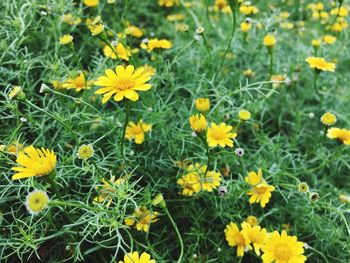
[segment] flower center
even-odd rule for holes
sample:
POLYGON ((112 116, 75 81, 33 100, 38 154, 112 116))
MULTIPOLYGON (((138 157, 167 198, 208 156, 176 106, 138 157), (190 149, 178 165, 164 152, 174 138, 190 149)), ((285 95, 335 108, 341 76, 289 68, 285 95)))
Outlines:
POLYGON ((212 138, 214 138, 216 140, 224 140, 226 137, 226 133, 224 131, 220 130, 214 130, 214 132, 212 134, 212 138))
POLYGON ((258 186, 255 188, 255 192, 259 194, 264 194, 267 190, 267 186, 262 186, 264 185, 260 186, 262 185, 258 186))
POLYGON ((289 262, 290 258, 291 258, 290 251, 284 246, 278 246, 275 251, 275 259, 281 262, 289 262))
POLYGON ((129 78, 122 78, 124 79, 120 79, 116 81, 114 88, 120 91, 129 89, 135 86, 135 81, 133 79, 129 78))

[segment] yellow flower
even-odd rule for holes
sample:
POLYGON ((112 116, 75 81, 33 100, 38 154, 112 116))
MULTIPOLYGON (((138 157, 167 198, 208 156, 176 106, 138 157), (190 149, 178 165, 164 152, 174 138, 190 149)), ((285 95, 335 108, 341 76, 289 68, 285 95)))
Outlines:
POLYGON ((207 136, 208 145, 211 147, 215 147, 219 145, 221 146, 219 147, 224 147, 226 146, 233 147, 233 141, 232 139, 237 137, 237 133, 230 131, 234 128, 233 127, 224 123, 222 123, 218 125, 213 122, 209 128, 208 127, 207 136))
POLYGON ((247 78, 250 78, 254 76, 255 74, 253 70, 252 69, 248 69, 243 71, 243 75, 247 78))
POLYGON ((191 115, 189 120, 191 127, 192 130, 197 133, 200 133, 206 130, 207 126, 207 122, 205 117, 201 114, 194 114, 196 115, 191 115))
POLYGON ((246 193, 249 196, 251 196, 249 200, 249 203, 260 203, 261 207, 264 208, 269 201, 270 197, 272 196, 271 192, 273 192, 275 188, 272 186, 264 182, 265 183, 260 183, 252 187, 252 189, 246 193))
POLYGON ((56 89, 63 89, 62 84, 61 82, 56 80, 52 80, 51 83, 55 90, 56 89))
POLYGON ((89 28, 90 31, 92 36, 95 36, 101 34, 104 30, 104 25, 100 23, 99 23, 95 25, 91 25, 89 28))
POLYGON ((66 13, 68 14, 64 14, 62 18, 63 22, 68 23, 70 25, 76 25, 81 23, 81 18, 79 17, 75 17, 70 13, 66 13))
POLYGON ((143 49, 145 49, 149 52, 153 51, 155 49, 170 49, 172 46, 172 42, 168 40, 164 39, 151 39, 146 42, 148 43, 141 43, 140 47, 143 49))
POLYGON ((9 93, 8 94, 9 99, 20 99, 20 100, 25 98, 25 94, 20 86, 13 86, 9 93))
POLYGON ((344 194, 340 194, 339 197, 339 201, 342 203, 350 203, 350 196, 344 194))
POLYGON ((269 34, 265 36, 263 40, 263 44, 268 47, 274 47, 277 41, 274 35, 270 34, 269 34))
POLYGON ((318 70, 325 71, 329 71, 334 72, 336 66, 335 63, 327 62, 324 58, 316 57, 310 57, 306 59, 306 62, 308 62, 311 69, 312 68, 318 70))
POLYGON ((130 252, 124 256, 124 261, 119 261, 119 263, 156 263, 156 261, 152 259, 151 260, 151 256, 145 252, 143 252, 140 256, 138 252, 130 252))
POLYGON ((33 191, 27 195, 25 204, 26 208, 30 214, 36 215, 37 214, 44 210, 48 205, 49 201, 49 198, 46 192, 44 191, 39 190, 35 190, 33 191))
POLYGON ((90 89, 93 82, 93 81, 86 81, 84 74, 81 72, 79 75, 74 78, 71 78, 66 80, 62 83, 62 87, 64 88, 71 89, 75 89, 76 92, 87 89, 90 89), (88 86, 86 87, 85 85, 86 85, 88 86))
POLYGON ((116 59, 117 58, 116 55, 117 54, 119 59, 122 59, 128 62, 131 55, 131 52, 129 48, 124 46, 123 44, 119 42, 114 48, 115 52, 107 45, 104 47, 103 52, 105 56, 112 59, 116 59))
POLYGON ((259 12, 258 8, 257 7, 252 5, 248 5, 242 4, 239 9, 240 12, 248 16, 251 15, 253 15, 259 12))
POLYGON ((307 183, 305 182, 301 182, 300 184, 299 182, 298 188, 299 192, 303 193, 307 193, 309 191, 309 187, 307 183))
POLYGON ((55 153, 51 150, 46 149, 42 148, 41 150, 35 148, 31 144, 31 146, 25 148, 23 151, 19 152, 16 162, 21 166, 19 167, 13 167, 10 169, 19 172, 13 175, 12 180, 16 180, 36 176, 42 176, 50 174, 55 168, 57 159, 55 153))
POLYGON ((238 114, 240 119, 244 121, 246 121, 250 119, 251 117, 251 113, 247 110, 244 109, 240 110, 238 114))
POLYGON ((182 188, 182 195, 189 196, 191 196, 196 193, 200 191, 200 185, 198 182, 200 181, 200 177, 197 172, 191 172, 184 175, 180 178, 177 180, 177 184, 179 184, 182 188))
POLYGON ((182 14, 170 14, 172 15, 168 15, 166 18, 167 20, 172 22, 182 20, 186 17, 182 14))
POLYGON ((337 119, 335 115, 329 112, 326 112, 326 113, 322 115, 321 120, 322 123, 329 126, 334 125, 336 123, 337 119))
POLYGON ((159 6, 170 7, 174 7, 172 6, 177 5, 179 4, 179 0, 158 0, 158 1, 159 6))
POLYGON ((249 215, 245 221, 251 225, 252 226, 254 226, 258 224, 258 220, 257 217, 250 215, 250 217, 249 215))
POLYGON ((350 131, 346 129, 334 128, 330 128, 327 133, 327 137, 331 139, 336 139, 340 141, 344 144, 346 145, 350 145, 350 131))
POLYGON ((232 222, 229 222, 231 223, 227 225, 224 232, 228 243, 231 247, 237 246, 237 256, 242 257, 246 248, 250 249, 252 247, 249 245, 249 241, 246 240, 236 224, 232 222))
POLYGON ((252 25, 250 22, 246 21, 245 21, 241 23, 240 26, 241 31, 245 33, 249 31, 251 29, 252 25))
POLYGON ((149 73, 151 77, 152 76, 156 75, 156 69, 153 67, 146 64, 143 66, 139 67, 139 69, 142 69, 144 73, 149 73))
POLYGON ((326 44, 331 45, 335 43, 336 41, 336 37, 335 37, 331 35, 325 35, 323 38, 323 40, 326 44))
POLYGON ((245 182, 249 184, 251 186, 255 186, 261 183, 263 183, 265 182, 263 178, 262 170, 260 169, 258 169, 258 173, 257 173, 253 171, 249 172, 247 176, 245 178, 245 182))
POLYGON ((99 0, 84 0, 84 4, 89 7, 94 7, 98 5, 99 4, 99 0))
POLYGON ((142 144, 144 140, 145 136, 145 133, 150 131, 152 127, 152 125, 144 123, 143 122, 141 118, 136 124, 133 122, 129 122, 127 127, 125 136, 128 140, 132 140, 134 139, 136 144, 142 144))
MULTIPOLYGON (((199 185, 200 183, 200 188, 205 191, 212 192, 212 191, 220 186, 222 180, 221 175, 220 173, 213 171, 208 171, 206 175, 207 176, 204 176, 204 172, 200 180, 199 185)), ((205 168, 206 170, 206 166, 204 166, 205 168)))
POLYGON ((151 84, 145 83, 151 79, 150 73, 146 73, 141 69, 134 71, 134 65, 129 65, 125 68, 121 65, 117 65, 115 72, 108 68, 105 72, 106 76, 100 76, 94 84, 98 86, 103 86, 103 88, 98 89, 94 94, 104 94, 103 96, 102 103, 106 103, 114 94, 114 101, 120 101, 124 99, 124 97, 130 100, 135 101, 139 100, 139 94, 135 91, 145 91, 151 89, 151 84))
POLYGON ((338 8, 333 8, 330 12, 331 15, 337 15, 341 17, 346 17, 348 15, 348 11, 346 7, 342 6, 338 8))
POLYGON ((136 208, 134 214, 133 212, 133 216, 125 219, 125 224, 129 226, 133 226, 139 231, 141 231, 148 232, 150 224, 158 221, 159 219, 157 218, 158 212, 152 212, 152 213, 144 206, 143 206, 139 208, 136 208))
POLYGON ((195 105, 197 110, 201 112, 207 112, 210 108, 210 100, 207 98, 199 98, 195 100, 195 105))
POLYGON ((94 202, 102 203, 106 201, 107 199, 106 207, 109 207, 112 202, 113 198, 113 193, 117 192, 116 191, 115 187, 123 184, 125 180, 126 179, 121 178, 115 179, 115 176, 112 176, 109 181, 106 181, 104 178, 102 181, 103 185, 96 186, 96 190, 100 193, 97 197, 94 198, 94 202))
POLYGON ((281 235, 278 231, 274 231, 269 237, 266 242, 266 243, 262 248, 263 253, 262 257, 263 263, 269 263, 273 262, 284 263, 304 263, 307 258, 303 255, 304 251, 304 242, 298 242, 296 236, 288 236, 286 231, 282 231, 281 235))
POLYGON ((127 35, 131 35, 135 37, 139 38, 143 36, 143 31, 139 28, 133 25, 129 25, 125 30, 125 34, 127 35))
POLYGON ((251 243, 254 248, 255 253, 259 256, 260 256, 260 250, 264 243, 267 237, 267 230, 264 228, 259 227, 261 226, 253 226, 246 222, 243 222, 241 225, 242 228, 241 232, 245 240, 246 240, 250 243, 251 243))
POLYGON ((84 144, 80 146, 78 150, 78 157, 79 159, 86 160, 92 157, 94 153, 94 151, 93 146, 89 144, 87 145, 84 144))
POLYGON ((321 40, 319 39, 314 39, 311 41, 311 45, 315 47, 317 47, 321 45, 321 40))
POLYGON ((0 151, 3 152, 8 153, 6 154, 17 155, 23 148, 23 144, 22 144, 18 142, 15 142, 6 147, 5 145, 0 145, 0 151))
POLYGON ((62 45, 66 45, 72 42, 73 40, 73 38, 70 34, 66 34, 66 35, 61 36, 59 40, 59 43, 62 45))

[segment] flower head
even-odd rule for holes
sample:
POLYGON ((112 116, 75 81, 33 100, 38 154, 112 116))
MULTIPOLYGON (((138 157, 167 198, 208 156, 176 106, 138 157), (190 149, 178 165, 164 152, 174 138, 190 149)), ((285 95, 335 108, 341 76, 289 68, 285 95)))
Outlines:
POLYGON ((264 182, 265 183, 260 183, 256 185, 249 191, 247 193, 248 196, 251 196, 249 200, 249 203, 260 203, 261 207, 264 208, 269 201, 272 195, 271 192, 273 192, 275 190, 274 186, 272 186, 264 182))
POLYGON ((125 34, 127 35, 131 35, 135 37, 139 38, 143 36, 143 32, 140 28, 133 25, 129 25, 125 30, 125 34))
POLYGON ((177 180, 177 184, 181 186, 182 190, 182 195, 189 196, 191 196, 196 193, 200 191, 200 186, 199 181, 200 183, 200 177, 197 172, 190 172, 183 175, 177 180))
POLYGON ((257 173, 254 171, 249 172, 248 174, 245 178, 245 182, 249 184, 251 186, 255 186, 261 183, 265 182, 265 180, 263 178, 262 170, 260 169, 258 169, 258 173, 257 173))
POLYGON ((139 100, 139 94, 135 91, 145 91, 151 89, 151 84, 145 83, 151 79, 150 73, 145 73, 143 69, 138 69, 134 72, 134 66, 130 65, 125 68, 123 65, 117 65, 115 72, 109 68, 105 72, 106 75, 99 77, 97 81, 93 83, 98 86, 103 86, 103 88, 98 89, 94 94, 104 94, 103 96, 102 103, 106 103, 114 94, 114 101, 120 101, 124 99, 124 97, 130 100, 135 101, 139 100))
POLYGON ((164 39, 150 39, 145 43, 141 43, 141 48, 144 49, 148 50, 149 53, 155 49, 170 49, 172 46, 172 42, 168 40, 164 39))
POLYGON ((16 180, 36 176, 42 176, 50 174, 54 170, 56 165, 57 157, 53 151, 54 150, 43 149, 45 148, 38 149, 31 145, 31 146, 24 148, 24 150, 19 152, 16 162, 21 166, 17 167, 12 167, 11 169, 18 172, 12 176, 12 180, 16 180))
POLYGON ((196 115, 191 115, 189 120, 191 127, 192 130, 196 133, 200 133, 206 130, 207 126, 207 122, 205 117, 201 114, 194 114, 196 115))
POLYGON ((195 105, 197 110, 201 112, 207 112, 210 108, 210 100, 207 98, 199 98, 195 100, 195 105))
POLYGON ((335 37, 331 35, 325 35, 323 38, 323 40, 326 44, 331 45, 335 43, 336 41, 336 37, 335 37))
POLYGON ((46 192, 44 191, 38 190, 34 190, 27 195, 25 205, 29 213, 35 215, 39 213, 45 209, 48 205, 49 201, 49 198, 46 192))
POLYGON ((257 217, 250 215, 250 217, 249 215, 245 221, 251 225, 252 226, 254 226, 258 224, 258 220, 257 217))
POLYGON ((91 144, 85 145, 87 144, 84 144, 80 146, 78 150, 78 154, 77 154, 79 159, 84 160, 86 160, 92 157, 94 153, 94 150, 92 145, 91 144))
POLYGON ((17 99, 21 100, 25 98, 25 94, 20 86, 13 86, 9 93, 8 94, 9 99, 14 100, 12 99, 17 99))
POLYGON ((251 29, 252 25, 250 21, 248 20, 245 21, 240 24, 240 28, 242 32, 246 33, 247 32, 251 29))
POLYGON ((117 58, 116 54, 117 54, 119 59, 122 59, 128 62, 131 55, 131 52, 129 48, 124 46, 123 44, 119 42, 114 48, 114 51, 107 45, 104 47, 103 52, 105 56, 112 59, 116 59, 117 58))
MULTIPOLYGON (((200 180, 199 185, 200 183, 200 188, 205 191, 212 192, 212 191, 220 186, 222 180, 221 175, 220 173, 213 171, 208 171, 206 175, 201 177, 200 180)), ((206 169, 206 166, 205 167, 206 169)))
POLYGON ((145 133, 150 131, 152 127, 152 125, 150 124, 143 123, 142 119, 135 124, 134 122, 129 122, 127 127, 125 137, 129 140, 130 140, 134 139, 136 144, 142 144, 144 140, 145 136, 145 133))
POLYGON ((62 45, 66 45, 72 42, 73 40, 73 38, 70 34, 66 34, 66 35, 61 36, 59 40, 59 43, 62 45))
POLYGON ((327 137, 331 139, 336 139, 340 141, 341 142, 346 145, 350 145, 350 130, 337 128, 330 128, 327 133, 327 137))
POLYGON ((233 128, 233 127, 224 123, 222 123, 218 125, 213 122, 209 128, 208 127, 207 136, 208 145, 211 147, 215 147, 219 145, 221 146, 219 147, 224 147, 226 146, 233 147, 233 141, 232 139, 237 137, 237 133, 233 132, 231 132, 233 128))
POLYGON ((336 67, 335 63, 327 62, 324 58, 316 57, 310 57, 306 59, 306 62, 308 62, 310 67, 310 68, 315 69, 321 71, 329 71, 334 72, 336 67))
POLYGON ((89 28, 90 31, 92 36, 96 36, 100 34, 104 31, 104 25, 100 23, 94 25, 91 25, 89 28))
POLYGON ((148 232, 150 224, 158 221, 159 219, 157 218, 158 212, 151 212, 144 206, 135 209, 135 211, 131 217, 125 219, 125 224, 129 226, 133 226, 139 231, 141 231, 148 232))
POLYGON ((301 182, 300 184, 299 182, 298 188, 299 192, 303 193, 307 193, 309 191, 309 187, 307 183, 305 182, 301 182))
POLYGON ((238 227, 235 223, 231 222, 231 223, 227 225, 225 231, 224 231, 228 245, 232 247, 237 246, 237 256, 242 257, 246 248, 251 248, 249 244, 249 241, 245 239, 243 235, 240 231, 238 227))
POLYGON ((172 7, 175 5, 178 5, 180 1, 178 0, 158 0, 158 5, 160 6, 169 7, 167 8, 172 7))
POLYGON ((242 229, 241 232, 244 238, 250 243, 251 243, 254 248, 255 253, 259 256, 260 256, 260 250, 264 243, 267 237, 267 230, 258 226, 257 225, 253 226, 246 222, 243 222, 241 225, 242 229))
POLYGON ((306 261, 306 257, 303 255, 304 251, 304 242, 298 242, 296 236, 288 236, 286 231, 282 231, 281 234, 275 230, 269 237, 266 242, 266 243, 262 248, 263 253, 262 257, 263 263, 269 263, 273 262, 284 263, 303 263, 306 261))
POLYGON ((263 40, 263 44, 267 47, 274 47, 277 41, 274 35, 270 34, 269 34, 265 36, 263 40))
POLYGON ((312 39, 311 44, 313 47, 319 47, 321 44, 322 43, 320 39, 312 39))
POLYGON ((144 66, 139 67, 139 69, 143 69, 144 73, 149 73, 151 77, 152 76, 156 75, 156 68, 153 67, 149 65, 145 64, 144 66))
POLYGON ((239 111, 238 115, 241 120, 246 121, 250 119, 251 117, 251 113, 247 110, 243 109, 239 111))
POLYGON ((338 197, 340 202, 343 203, 350 203, 350 196, 345 194, 340 194, 338 197))
POLYGON ((94 7, 98 5, 99 4, 99 0, 84 0, 84 4, 88 7, 94 7))
POLYGON ((151 260, 151 256, 145 252, 143 252, 140 256, 138 252, 130 252, 124 256, 124 261, 119 261, 119 263, 156 263, 156 261, 152 259, 151 260))
POLYGON ((76 92, 87 89, 90 89, 93 82, 94 81, 87 81, 85 78, 85 76, 82 72, 74 78, 70 78, 66 80, 62 83, 62 87, 68 89, 75 89, 76 92))
POLYGON ((329 112, 326 112, 326 113, 322 115, 321 120, 321 122, 325 125, 330 126, 335 124, 337 120, 336 116, 333 114, 329 112))

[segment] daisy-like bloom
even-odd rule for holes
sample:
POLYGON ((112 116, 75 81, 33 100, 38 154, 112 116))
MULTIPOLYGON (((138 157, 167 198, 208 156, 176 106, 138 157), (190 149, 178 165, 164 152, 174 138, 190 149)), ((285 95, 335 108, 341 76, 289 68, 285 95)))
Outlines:
POLYGON ((100 34, 104 31, 104 25, 100 23, 99 23, 95 25, 91 25, 89 28, 90 31, 92 36, 96 36, 100 34))
POLYGON ((340 194, 339 197, 338 196, 340 202, 343 203, 350 203, 350 196, 349 196, 345 194, 340 194))
POLYGON ((296 236, 288 236, 286 231, 282 231, 281 234, 275 230, 269 237, 266 241, 266 244, 262 248, 263 253, 262 257, 263 263, 269 263, 273 262, 280 263, 304 263, 307 259, 304 255, 304 243, 298 241, 296 236))
POLYGON ((350 130, 337 128, 330 128, 327 132, 327 137, 331 139, 335 139, 340 141, 341 142, 346 145, 350 145, 350 130))
POLYGON ((326 113, 322 115, 321 120, 321 122, 325 125, 330 126, 335 124, 337 120, 336 116, 333 114, 329 112, 326 112, 326 113))
POLYGON ((84 144, 79 147, 78 152, 77 154, 79 159, 84 160, 86 160, 92 157, 94 153, 94 150, 92 145, 91 144, 85 145, 87 144, 84 144))
POLYGON ((26 208, 30 214, 35 215, 39 214, 42 211, 47 207, 49 202, 49 198, 46 192, 44 191, 38 190, 34 190, 27 195, 25 203, 26 208))
POLYGON ((263 44, 267 47, 274 47, 277 41, 274 35, 270 34, 269 34, 265 36, 263 40, 263 44))
POLYGON ((14 99, 23 99, 25 98, 25 94, 20 86, 13 86, 9 93, 8 94, 9 99, 13 100, 14 99))
POLYGON ((141 231, 148 232, 150 224, 158 221, 159 219, 157 218, 158 212, 152 212, 152 213, 144 206, 143 206, 139 208, 136 208, 134 213, 133 213, 132 217, 128 218, 125 219, 125 224, 129 226, 133 226, 139 231, 141 231))
POLYGON ((233 141, 232 139, 237 137, 237 133, 233 132, 231 132, 233 128, 233 127, 224 123, 222 123, 218 125, 213 122, 212 122, 210 127, 208 128, 207 133, 207 139, 209 147, 215 147, 219 145, 221 146, 219 147, 224 147, 226 146, 233 147, 233 141))
POLYGON ((156 261, 152 259, 151 260, 151 256, 145 252, 143 252, 140 256, 138 252, 130 252, 124 256, 124 261, 119 261, 119 263, 156 263, 156 261))
MULTIPOLYGON (((203 176, 200 179, 199 185, 200 183, 200 188, 205 191, 211 192, 215 189, 217 189, 220 185, 222 180, 221 175, 220 173, 213 171, 208 171, 205 177, 203 172, 203 176)), ((204 166, 205 168, 206 170, 206 166, 204 166)))
POLYGON ((43 149, 45 148, 38 149, 31 145, 31 146, 24 148, 24 150, 19 152, 18 156, 15 162, 21 166, 17 167, 12 167, 11 169, 18 172, 12 176, 12 180, 16 180, 36 176, 44 176, 50 174, 55 168, 57 160, 57 157, 53 151, 54 150, 43 149))
POLYGON ((146 42, 148 43, 141 43, 140 47, 143 49, 148 50, 149 53, 155 49, 170 49, 172 46, 172 42, 168 40, 164 39, 151 39, 146 42))
POLYGON ((199 134, 206 130, 207 126, 207 122, 205 117, 201 114, 193 114, 195 115, 191 115, 189 120, 192 131, 199 134))
POLYGON ((182 190, 181 194, 187 196, 191 196, 194 194, 199 192, 200 190, 200 176, 195 172, 191 172, 184 175, 180 178, 177 180, 177 184, 178 184, 181 186, 182 190))
POLYGON ((62 21, 69 24, 70 25, 76 25, 80 24, 82 20, 81 19, 80 17, 76 17, 71 14, 72 13, 67 13, 62 16, 62 21))
POLYGON ((113 198, 113 193, 117 192, 116 191, 115 187, 121 185, 126 181, 124 180, 126 179, 122 178, 115 179, 115 176, 112 176, 109 181, 106 181, 104 178, 102 181, 103 184, 102 185, 96 186, 96 190, 101 194, 96 197, 95 197, 93 201, 98 203, 102 203, 106 201, 107 201, 106 206, 107 207, 109 207, 112 202, 113 198))
POLYGON ((250 78, 254 76, 255 74, 255 73, 252 69, 248 69, 243 71, 243 74, 246 78, 250 78))
POLYGON ((62 45, 66 45, 72 42, 73 40, 73 38, 70 34, 66 34, 66 35, 61 36, 59 40, 59 43, 62 45))
POLYGON ((253 15, 259 12, 259 10, 256 6, 250 5, 242 4, 239 9, 239 11, 245 15, 250 16, 248 15, 253 15))
POLYGON ((138 69, 134 72, 134 65, 128 65, 125 69, 123 65, 118 65, 115 72, 110 69, 106 69, 105 74, 107 75, 99 77, 97 81, 93 83, 98 86, 103 86, 103 88, 98 89, 95 94, 103 94, 102 104, 106 103, 114 94, 114 101, 120 101, 124 99, 124 97, 130 100, 135 101, 139 100, 139 94, 135 91, 145 91, 151 89, 151 84, 145 83, 151 79, 150 73, 145 73, 142 69, 138 69))
POLYGON ((264 182, 265 183, 260 183, 255 186, 251 188, 251 190, 246 193, 249 196, 251 196, 249 200, 249 203, 253 204, 254 203, 260 203, 261 207, 264 208, 269 201, 272 195, 271 192, 273 192, 275 190, 274 186, 272 186, 264 182))
POLYGON ((153 67, 146 64, 143 66, 139 67, 139 69, 142 69, 144 73, 149 73, 151 77, 152 76, 156 75, 156 69, 153 67))
POLYGON ((336 37, 335 37, 331 35, 325 35, 323 38, 323 42, 324 42, 329 45, 331 45, 335 43, 336 41, 336 37))
POLYGON ((123 44, 119 42, 114 48, 115 52, 107 45, 104 47, 103 52, 105 56, 112 59, 116 59, 117 58, 116 54, 117 54, 119 59, 122 59, 128 62, 131 55, 131 52, 129 48, 126 48, 123 44))
POLYGON ((139 28, 133 25, 129 25, 125 30, 125 34, 127 35, 131 35, 135 37, 139 38, 143 36, 143 31, 139 28))
POLYGON ((0 151, 3 152, 8 153, 6 154, 16 155, 24 148, 22 143, 17 142, 15 142, 13 143, 8 146, 4 145, 0 145, 0 151))
POLYGON ((249 245, 249 241, 245 239, 243 235, 240 231, 238 227, 235 223, 231 222, 227 225, 224 231, 226 237, 227 243, 228 241, 229 246, 233 247, 237 246, 237 256, 242 257, 243 257, 245 249, 251 249, 251 246, 249 245))
POLYGON ((99 4, 99 0, 84 0, 84 4, 88 7, 94 7, 98 5, 99 4))
POLYGON ((254 226, 258 224, 258 220, 257 217, 250 215, 250 217, 249 215, 245 221, 252 226, 254 226))
POLYGON ((260 250, 263 245, 264 244, 267 237, 267 231, 266 229, 256 225, 257 226, 252 226, 248 223, 244 221, 241 225, 242 228, 241 232, 244 238, 249 241, 252 245, 256 254, 260 257, 260 250))
POLYGON ((150 124, 143 123, 142 119, 135 124, 134 122, 129 122, 127 127, 125 136, 127 140, 132 140, 134 139, 136 144, 142 144, 144 140, 145 136, 145 133, 150 131, 152 129, 152 125, 150 124))
POLYGON ((62 83, 62 87, 68 89, 75 89, 76 92, 87 89, 90 89, 92 84, 93 84, 93 81, 89 80, 90 81, 85 80, 85 77, 83 73, 82 72, 74 78, 70 78, 66 80, 62 83))
POLYGON ((245 21, 240 24, 240 28, 242 32, 246 33, 251 29, 252 25, 250 21, 248 20, 245 21))
POLYGON ((329 62, 327 62, 324 58, 316 57, 309 57, 305 61, 309 63, 309 67, 316 70, 321 71, 329 71, 334 72, 336 67, 335 63, 329 62))
POLYGON ((265 182, 263 178, 262 170, 260 169, 258 169, 258 173, 257 173, 254 171, 249 172, 247 176, 245 178, 245 182, 252 186, 254 186, 260 183, 261 183, 265 182))
POLYGON ((197 110, 201 112, 207 112, 210 108, 210 100, 207 98, 199 98, 195 100, 195 105, 197 110))
POLYGON ((173 7, 175 5, 179 5, 179 0, 158 0, 158 5, 160 6, 169 7, 173 7))
POLYGON ((309 187, 307 183, 306 182, 303 182, 299 183, 298 187, 298 191, 302 193, 307 193, 309 191, 309 187))
POLYGON ((320 197, 318 193, 314 192, 313 192, 309 194, 309 199, 313 202, 314 202, 318 201, 319 197, 320 197))
POLYGON ((239 111, 238 115, 241 120, 246 121, 250 119, 251 117, 251 113, 247 110, 243 109, 239 111))
POLYGON ((319 47, 321 44, 322 43, 320 39, 314 39, 311 41, 311 45, 314 47, 319 47))
POLYGON ((55 89, 59 89, 57 90, 62 89, 63 89, 63 87, 61 82, 57 80, 52 80, 51 83, 54 88, 55 89))

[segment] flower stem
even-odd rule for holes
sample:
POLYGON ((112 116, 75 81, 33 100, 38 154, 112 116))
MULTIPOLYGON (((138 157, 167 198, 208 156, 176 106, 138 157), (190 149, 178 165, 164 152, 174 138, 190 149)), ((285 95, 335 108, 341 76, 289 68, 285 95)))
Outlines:
POLYGON ((270 64, 269 75, 269 79, 270 81, 273 73, 274 54, 273 49, 270 53, 269 51, 270 55, 270 64))
POLYGON ((129 104, 127 101, 125 104, 124 110, 125 108, 125 121, 124 123, 122 136, 120 145, 120 149, 124 163, 126 163, 126 160, 124 150, 124 144, 126 129, 129 121, 130 115, 130 109, 129 104))
POLYGON ((315 94, 317 99, 319 99, 319 93, 317 85, 318 75, 318 73, 315 69, 314 74, 313 85, 315 94))
POLYGON ((80 59, 78 57, 73 44, 72 43, 71 47, 74 59, 78 65, 81 69, 82 73, 84 77, 85 90, 86 88, 87 90, 87 81, 83 66, 80 59))
POLYGON ((202 133, 198 135, 198 136, 204 145, 206 149, 207 159, 207 165, 204 175, 205 178, 208 171, 211 161, 211 156, 210 149, 207 142, 204 134, 202 133))

